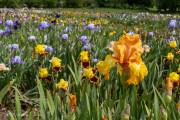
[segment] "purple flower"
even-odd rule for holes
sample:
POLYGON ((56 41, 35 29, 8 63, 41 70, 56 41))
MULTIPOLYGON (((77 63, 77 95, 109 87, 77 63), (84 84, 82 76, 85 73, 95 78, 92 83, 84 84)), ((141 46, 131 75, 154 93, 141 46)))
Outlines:
POLYGON ((166 38, 166 42, 174 41, 175 39, 175 37, 171 36, 167 39, 166 38))
POLYGON ((44 21, 40 23, 39 27, 42 31, 43 30, 50 27, 50 24, 48 22, 44 21))
POLYGON ((83 46, 83 50, 90 50, 91 49, 90 45, 87 44, 83 46))
POLYGON ((17 44, 9 44, 8 47, 10 49, 13 51, 15 51, 19 49, 19 45, 17 44))
POLYGON ((39 29, 37 27, 36 32, 39 32, 39 29))
POLYGON ((6 35, 12 34, 12 30, 8 27, 6 27, 4 33, 6 35))
POLYGON ((56 18, 60 18, 60 14, 56 14, 55 18, 56 16, 56 18))
POLYGON ((83 30, 84 29, 79 29, 79 32, 82 32, 83 30))
POLYGON ((11 20, 7 20, 5 23, 5 25, 9 27, 14 26, 14 22, 11 20))
POLYGON ((127 33, 130 35, 134 35, 134 32, 131 31, 127 33))
POLYGON ((82 22, 86 22, 86 19, 84 18, 83 17, 82 22))
POLYGON ((50 22, 54 25, 56 25, 57 22, 56 19, 55 19, 50 22))
POLYGON ((86 40, 88 39, 87 36, 84 35, 80 37, 80 39, 83 44, 87 44, 88 41, 86 40))
POLYGON ((154 36, 154 32, 150 32, 149 31, 148 36, 153 37, 154 36))
POLYGON ((67 40, 68 38, 68 34, 63 34, 62 37, 63 40, 67 40))
POLYGON ((177 22, 174 18, 173 20, 170 20, 168 26, 170 28, 176 28, 177 26, 177 22))
POLYGON ((95 27, 95 31, 100 32, 101 28, 102 27, 99 26, 95 27))
POLYGON ((13 26, 15 30, 16 29, 20 27, 20 25, 19 21, 15 21, 13 26))
POLYGON ((32 35, 28 37, 28 40, 31 41, 35 41, 36 39, 36 37, 32 35))
POLYGON ((97 63, 98 61, 99 60, 95 58, 93 59, 92 60, 93 63, 97 63))
POLYGON ((68 27, 67 27, 62 31, 65 33, 70 32, 72 30, 68 27))
POLYGON ((14 64, 24 64, 24 63, 21 58, 20 56, 14 56, 13 58, 12 56, 11 63, 14 64))
POLYGON ((4 23, 3 22, 0 18, 0 25, 4 23))
POLYGON ((0 36, 4 35, 4 30, 1 30, 0 28, 0 36))
POLYGON ((90 30, 94 30, 95 29, 95 25, 93 23, 89 24, 87 27, 86 25, 86 29, 90 30))
POLYGON ((52 52, 53 50, 54 49, 50 46, 45 45, 45 50, 48 52, 52 52))

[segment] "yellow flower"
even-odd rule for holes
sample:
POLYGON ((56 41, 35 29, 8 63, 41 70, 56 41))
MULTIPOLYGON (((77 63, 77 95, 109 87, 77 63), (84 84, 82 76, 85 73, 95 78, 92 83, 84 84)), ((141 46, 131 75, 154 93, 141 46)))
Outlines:
POLYGON ((66 81, 63 79, 61 79, 59 83, 56 84, 56 88, 65 90, 66 92, 68 88, 68 81, 66 81))
POLYGON ((98 72, 99 72, 104 75, 105 75, 105 79, 108 80, 109 78, 109 73, 111 68, 114 67, 115 63, 115 62, 112 57, 111 55, 107 55, 104 61, 99 61, 96 66, 97 66, 97 68, 98 72))
POLYGON ((179 80, 179 75, 175 72, 171 72, 169 75, 170 80, 174 82, 180 81, 179 80))
POLYGON ((41 79, 46 78, 48 77, 48 69, 46 68, 40 68, 39 73, 40 78, 43 78, 41 79))
POLYGON ((138 64, 136 63, 130 63, 129 66, 131 74, 132 75, 134 76, 138 76, 140 80, 143 80, 144 79, 144 75, 145 77, 148 73, 148 71, 146 65, 145 66, 144 62, 142 62, 138 64))
POLYGON ((55 68, 60 68, 61 66, 61 59, 57 58, 58 57, 54 57, 49 61, 52 63, 52 67, 55 68))
POLYGON ((42 55, 46 53, 45 50, 45 46, 41 44, 38 44, 35 48, 35 52, 38 54, 42 55))
POLYGON ((89 67, 91 68, 85 68, 83 74, 83 76, 87 77, 89 79, 93 78, 95 76, 93 70, 93 68, 89 67))
POLYGON ((173 87, 173 83, 169 77, 167 77, 166 80, 166 84, 165 88, 166 86, 166 91, 167 97, 169 97, 171 99, 173 87))
POLYGON ((179 74, 180 72, 180 65, 179 63, 178 72, 179 74))
POLYGON ((82 51, 80 54, 80 60, 83 62, 88 62, 89 60, 89 55, 88 51, 82 51))
POLYGON ((128 85, 133 84, 133 85, 137 85, 139 82, 143 80, 146 75, 147 77, 148 71, 146 65, 142 62, 138 64, 136 63, 130 63, 129 65, 130 73, 130 77, 127 81, 128 85))
POLYGON ((119 64, 117 64, 117 71, 121 76, 123 72, 123 69, 121 65, 119 64))
POLYGON ((112 36, 116 34, 116 31, 113 31, 109 33, 109 36, 112 36))
POLYGON ((77 104, 77 100, 76 95, 72 94, 69 95, 70 103, 70 107, 72 112, 74 112, 76 109, 77 104))
POLYGON ((170 47, 172 48, 176 48, 177 46, 177 44, 175 40, 174 41, 170 41, 169 44, 170 47))
POLYGON ((167 54, 167 60, 169 60, 170 61, 174 59, 174 57, 173 52, 172 54, 171 52, 167 54))
POLYGON ((0 71, 8 71, 11 70, 7 67, 6 66, 4 63, 1 63, 0 66, 0 71))
POLYGON ((146 45, 143 45, 144 52, 148 53, 149 51, 150 53, 150 47, 149 46, 145 44, 146 45))

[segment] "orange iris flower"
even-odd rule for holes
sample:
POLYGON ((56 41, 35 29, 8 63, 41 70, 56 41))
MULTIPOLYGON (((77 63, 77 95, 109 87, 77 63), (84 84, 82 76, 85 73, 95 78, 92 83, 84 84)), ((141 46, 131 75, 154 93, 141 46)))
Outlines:
POLYGON ((115 41, 111 42, 111 46, 110 48, 113 52, 113 57, 116 61, 117 62, 123 66, 128 66, 129 62, 135 62, 140 63, 141 61, 141 55, 143 52, 142 44, 140 38, 139 34, 129 35, 130 34, 126 34, 124 35, 117 41, 115 41))
POLYGON ((112 53, 112 58, 114 59, 116 63, 121 66, 123 70, 129 71, 129 78, 127 82, 130 86, 130 84, 137 85, 140 81, 144 79, 145 76, 147 76, 148 72, 146 65, 144 63, 141 58, 141 55, 143 52, 142 44, 140 38, 139 34, 135 34, 131 35, 129 34, 125 34, 117 41, 115 41, 111 42, 110 50, 112 50, 113 54, 112 53))

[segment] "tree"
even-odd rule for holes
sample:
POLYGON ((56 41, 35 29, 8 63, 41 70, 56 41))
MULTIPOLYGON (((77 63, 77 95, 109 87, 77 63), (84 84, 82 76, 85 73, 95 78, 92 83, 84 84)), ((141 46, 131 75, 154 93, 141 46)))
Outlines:
POLYGON ((0 3, 2 3, 2 7, 14 8, 21 7, 22 3, 21 5, 22 2, 19 0, 1 0, 0 3))
POLYGON ((52 8, 57 7, 58 1, 59 0, 44 0, 43 5, 44 7, 48 8, 52 8))
POLYGON ((176 11, 177 8, 180 8, 180 1, 178 0, 158 0, 158 6, 159 10, 164 9, 165 11, 169 10, 170 11, 176 11))

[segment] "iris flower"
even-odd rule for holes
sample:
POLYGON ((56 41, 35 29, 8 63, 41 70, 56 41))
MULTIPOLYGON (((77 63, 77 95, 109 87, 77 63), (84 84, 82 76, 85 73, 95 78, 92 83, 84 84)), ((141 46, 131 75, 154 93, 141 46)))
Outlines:
POLYGON ((59 83, 56 84, 56 87, 59 89, 64 89, 62 90, 67 91, 68 87, 68 81, 66 81, 63 79, 61 79, 59 83))
MULTIPOLYGON (((112 56, 113 61, 115 61, 118 65, 118 70, 121 74, 123 71, 127 71, 129 75, 129 79, 127 81, 128 85, 132 85, 130 84, 136 85, 142 80, 143 80, 146 75, 147 77, 148 71, 146 66, 144 63, 141 58, 141 55, 143 52, 142 44, 140 38, 139 34, 127 34, 129 33, 125 34, 117 41, 111 42, 110 51, 111 49, 113 53, 112 56)), ((108 74, 107 75, 108 77, 108 74)))
POLYGON ((105 75, 105 79, 108 80, 109 78, 109 73, 111 68, 114 67, 115 63, 114 60, 113 60, 111 55, 107 55, 104 61, 99 61, 96 66, 97 66, 97 68, 98 72, 99 72, 104 75, 105 75))

